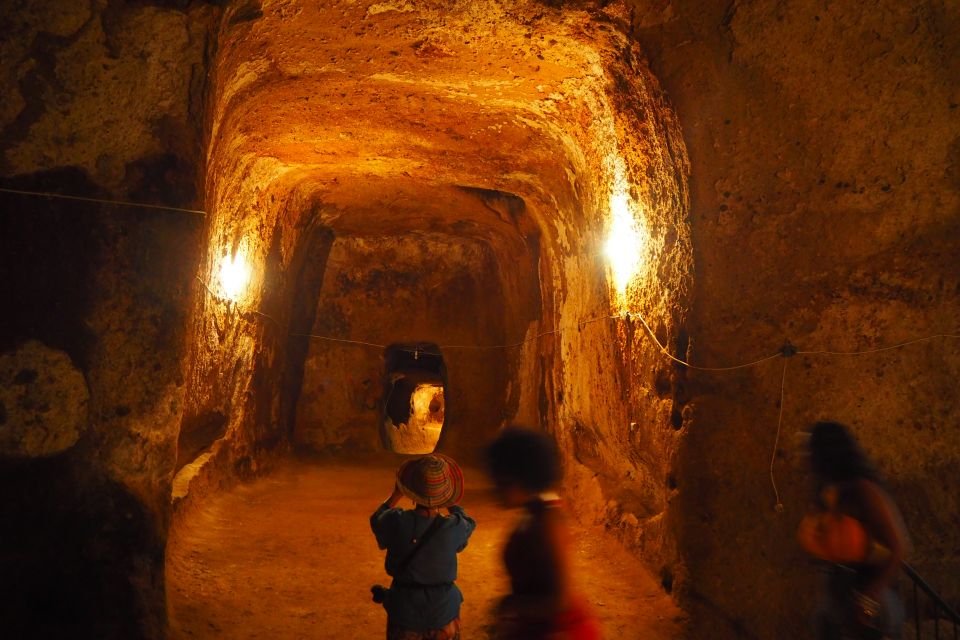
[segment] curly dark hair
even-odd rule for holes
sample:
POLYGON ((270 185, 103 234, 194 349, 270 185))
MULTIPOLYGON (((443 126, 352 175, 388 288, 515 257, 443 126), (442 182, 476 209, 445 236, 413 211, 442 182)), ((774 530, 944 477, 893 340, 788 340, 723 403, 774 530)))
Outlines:
POLYGON ((510 426, 501 430, 495 439, 486 449, 485 456, 488 469, 493 478, 499 483, 510 484, 514 483, 527 490, 537 492, 543 491, 556 485, 563 476, 556 441, 546 433, 519 426, 510 426))
POLYGON ((829 483, 846 482, 859 479, 879 480, 877 471, 854 437, 846 426, 836 422, 822 421, 814 424, 810 432, 809 448, 811 469, 820 481, 829 483))

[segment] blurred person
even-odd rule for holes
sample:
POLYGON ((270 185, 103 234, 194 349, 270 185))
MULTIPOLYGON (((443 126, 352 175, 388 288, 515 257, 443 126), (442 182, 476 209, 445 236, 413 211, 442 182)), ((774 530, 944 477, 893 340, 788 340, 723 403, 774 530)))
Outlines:
POLYGON ((463 494, 463 473, 454 460, 441 454, 433 454, 406 461, 398 468, 394 490, 370 517, 370 524, 380 549, 386 549, 385 570, 393 579, 389 588, 378 585, 372 587, 374 601, 382 604, 388 613, 386 639, 391 640, 460 640, 460 610, 463 597, 455 582, 457 575, 457 554, 465 548, 477 524, 458 504, 463 494), (414 509, 397 508, 403 496, 414 502, 414 509), (449 515, 440 515, 443 508, 449 515))
POLYGON ((802 520, 798 534, 799 541, 807 552, 826 563, 825 583, 814 623, 817 640, 837 640, 844 638, 860 640, 900 639, 905 610, 895 588, 902 562, 909 546, 908 536, 899 511, 875 468, 847 428, 836 422, 817 422, 810 431, 808 449, 814 484, 814 509, 802 520))
POLYGON ((576 593, 572 583, 571 566, 572 545, 562 502, 556 490, 561 478, 561 465, 555 442, 546 434, 517 427, 509 427, 502 430, 486 451, 487 465, 501 503, 506 507, 523 509, 523 517, 509 537, 503 552, 503 558, 511 585, 511 593, 502 600, 497 610, 496 637, 502 640, 599 640, 599 626, 583 597, 576 593))

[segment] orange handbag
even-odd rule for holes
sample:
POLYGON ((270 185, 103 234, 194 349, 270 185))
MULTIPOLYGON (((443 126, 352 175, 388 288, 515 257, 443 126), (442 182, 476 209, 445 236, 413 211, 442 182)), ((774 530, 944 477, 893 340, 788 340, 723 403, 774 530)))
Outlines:
POLYGON ((869 562, 874 546, 862 524, 858 520, 837 511, 825 511, 820 513, 808 514, 802 519, 798 531, 798 540, 802 548, 811 555, 820 559, 839 564, 852 564, 869 562))

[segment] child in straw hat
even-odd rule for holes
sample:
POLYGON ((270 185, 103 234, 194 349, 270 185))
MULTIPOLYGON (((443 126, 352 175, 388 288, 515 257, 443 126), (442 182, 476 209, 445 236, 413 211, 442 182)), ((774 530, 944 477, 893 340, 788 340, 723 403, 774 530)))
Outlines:
POLYGON ((370 524, 380 549, 386 549, 385 570, 393 578, 390 588, 374 587, 374 600, 382 603, 388 614, 386 640, 460 640, 460 607, 463 599, 460 591, 454 583, 457 577, 457 554, 465 548, 477 523, 457 504, 463 495, 463 474, 454 460, 440 453, 405 461, 398 469, 393 494, 371 515, 370 524), (414 509, 403 509, 396 506, 404 496, 413 501, 414 509), (449 515, 440 515, 441 509, 445 509, 449 515))

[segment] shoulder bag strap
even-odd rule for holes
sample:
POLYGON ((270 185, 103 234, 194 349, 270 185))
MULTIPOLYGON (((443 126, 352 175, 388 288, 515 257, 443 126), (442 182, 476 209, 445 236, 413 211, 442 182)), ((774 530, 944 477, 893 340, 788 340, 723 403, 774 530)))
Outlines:
POLYGON ((397 568, 396 573, 398 576, 404 572, 418 552, 422 547, 442 525, 444 518, 438 514, 434 518, 428 527, 417 541, 415 545, 400 562, 397 568))

